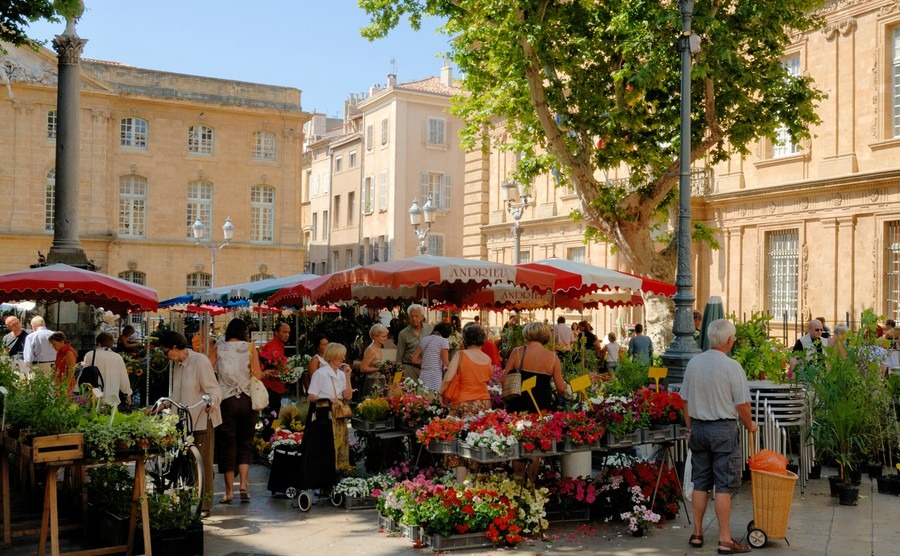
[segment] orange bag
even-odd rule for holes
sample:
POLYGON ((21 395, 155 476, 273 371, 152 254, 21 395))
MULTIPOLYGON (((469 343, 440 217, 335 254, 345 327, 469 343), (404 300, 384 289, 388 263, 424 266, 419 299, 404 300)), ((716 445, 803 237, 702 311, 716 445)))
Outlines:
POLYGON ((767 449, 763 449, 748 459, 749 468, 753 470, 764 471, 785 475, 787 474, 787 457, 767 449))

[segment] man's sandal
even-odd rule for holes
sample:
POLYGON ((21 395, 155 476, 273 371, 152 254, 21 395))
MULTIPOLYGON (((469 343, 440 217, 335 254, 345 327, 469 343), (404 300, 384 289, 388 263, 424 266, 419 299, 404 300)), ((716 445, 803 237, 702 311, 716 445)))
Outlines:
POLYGON ((747 545, 744 545, 733 539, 729 542, 718 541, 718 554, 725 555, 751 552, 751 547, 747 545))
POLYGON ((699 548, 703 547, 704 543, 704 539, 702 534, 698 535, 696 534, 692 534, 689 541, 690 546, 695 548, 699 548))

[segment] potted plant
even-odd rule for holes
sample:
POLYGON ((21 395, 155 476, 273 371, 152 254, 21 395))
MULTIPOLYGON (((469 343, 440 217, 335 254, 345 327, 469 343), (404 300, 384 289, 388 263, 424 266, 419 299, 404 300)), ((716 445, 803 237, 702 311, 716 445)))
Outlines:
POLYGON ((790 358, 790 354, 777 338, 770 338, 768 334, 769 323, 773 316, 758 312, 752 312, 750 319, 742 322, 734 314, 729 317, 735 324, 736 332, 736 338, 731 357, 741 364, 749 380, 769 380, 782 384, 787 379, 785 369, 790 358))
POLYGON ((351 420, 351 424, 355 430, 366 432, 383 431, 394 429, 394 418, 391 414, 391 406, 386 398, 376 397, 363 400, 357 407, 354 416, 351 420))
MULTIPOLYGON (((195 494, 190 491, 183 491, 177 497, 164 493, 148 494, 149 517, 151 530, 150 536, 152 552, 158 554, 203 555, 203 525, 199 515, 194 509, 198 502, 195 494)), ((139 523, 135 538, 136 542, 135 553, 144 553, 143 534, 139 523)))
POLYGON ((86 487, 88 498, 91 537, 98 539, 101 546, 117 546, 126 544, 133 491, 133 478, 125 464, 111 463, 88 469, 86 487))

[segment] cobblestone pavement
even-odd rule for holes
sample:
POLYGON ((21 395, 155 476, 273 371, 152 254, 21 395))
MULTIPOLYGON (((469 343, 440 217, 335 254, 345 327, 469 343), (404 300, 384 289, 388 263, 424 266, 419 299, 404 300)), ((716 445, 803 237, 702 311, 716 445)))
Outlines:
MULTIPOLYGON (((280 496, 274 497, 265 489, 269 471, 266 467, 254 465, 251 469, 251 503, 245 504, 217 505, 206 522, 205 545, 207 555, 282 555, 311 554, 420 555, 432 553, 430 548, 416 548, 406 539, 379 531, 376 510, 349 511, 333 507, 329 500, 321 500, 306 514, 292 507, 290 500, 280 496)), ((900 512, 900 498, 877 493, 874 482, 864 477, 859 504, 855 507, 840 506, 829 495, 828 480, 811 480, 802 493, 798 483, 794 495, 787 536, 790 545, 784 540, 771 540, 763 550, 767 556, 790 555, 878 556, 900 554, 900 528, 896 525, 900 512)), ((454 551, 454 554, 532 554, 536 555, 609 554, 641 556, 652 555, 716 555, 717 525, 711 503, 703 523, 707 546, 700 549, 689 548, 688 544, 691 528, 683 514, 641 538, 632 538, 621 524, 592 523, 553 525, 542 540, 529 540, 512 549, 454 551)), ((734 499, 731 522, 733 535, 743 537, 752 515, 751 486, 747 482, 734 499)), ((219 475, 216 491, 224 490, 219 475)))

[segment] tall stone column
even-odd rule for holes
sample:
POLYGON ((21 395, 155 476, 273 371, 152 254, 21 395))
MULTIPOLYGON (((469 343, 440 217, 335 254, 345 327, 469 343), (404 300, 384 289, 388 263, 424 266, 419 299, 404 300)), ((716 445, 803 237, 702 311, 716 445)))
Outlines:
POLYGON ((53 46, 58 55, 58 80, 55 201, 54 232, 53 242, 46 260, 47 264, 62 263, 93 270, 94 266, 87 258, 81 245, 79 235, 79 220, 80 138, 80 57, 87 41, 77 36, 74 19, 69 18, 64 34, 55 36, 53 46))

